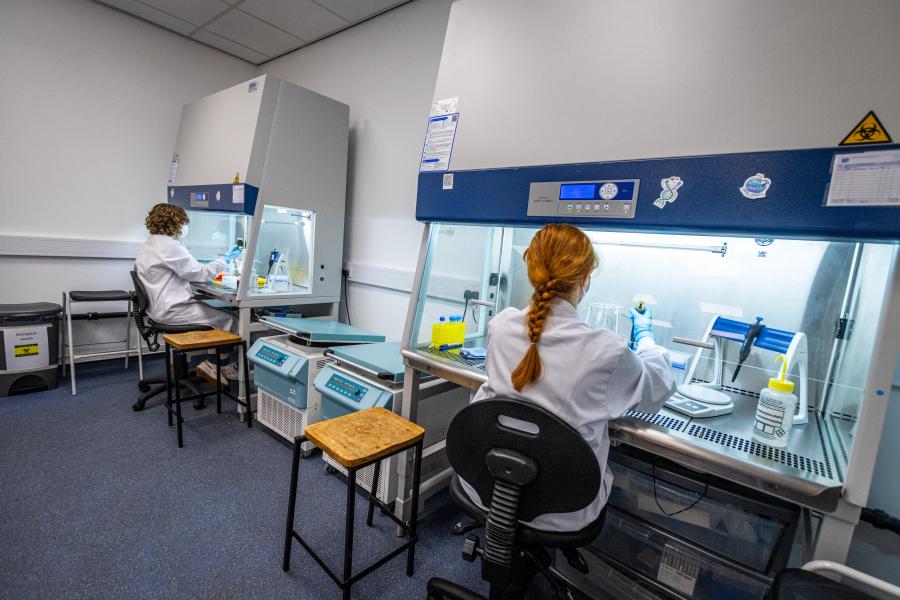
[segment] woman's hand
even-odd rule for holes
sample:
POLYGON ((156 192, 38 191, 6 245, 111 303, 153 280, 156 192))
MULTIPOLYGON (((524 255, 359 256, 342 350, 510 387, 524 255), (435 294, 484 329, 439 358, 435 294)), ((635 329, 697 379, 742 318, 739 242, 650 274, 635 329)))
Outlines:
POLYGON ((635 307, 631 307, 632 333, 634 342, 638 342, 647 337, 655 340, 652 328, 652 313, 649 307, 645 305, 643 313, 639 312, 635 307))

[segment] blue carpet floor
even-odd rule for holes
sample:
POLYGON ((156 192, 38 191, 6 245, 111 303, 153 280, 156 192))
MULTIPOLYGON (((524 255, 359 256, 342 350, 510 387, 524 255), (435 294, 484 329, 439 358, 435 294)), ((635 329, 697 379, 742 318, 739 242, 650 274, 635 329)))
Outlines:
MULTIPOLYGON (((296 543, 290 573, 280 570, 291 451, 256 424, 250 429, 239 422, 233 401, 224 401, 222 416, 211 407, 198 412, 185 402, 185 448, 177 449, 175 429, 168 427, 159 395, 144 412, 134 413, 130 407, 136 396, 137 367, 125 371, 119 361, 80 366, 77 397, 71 396, 65 381, 56 390, 0 399, 0 597, 19 600, 34 598, 265 598, 322 599, 341 598, 338 589, 296 543)), ((461 538, 450 535, 450 527, 462 516, 445 491, 429 500, 421 525, 414 578, 405 577, 405 554, 388 563, 353 587, 353 598, 424 598, 427 578, 439 575, 485 593, 478 566, 461 560, 461 538)), ((322 458, 312 457, 301 462, 297 526, 337 571, 341 561, 345 485, 341 479, 324 473, 322 458)), ((358 497, 355 566, 362 567, 397 542, 390 520, 376 516, 376 528, 365 529, 363 503, 358 497)), ((160 360, 150 360, 147 369, 151 375, 163 370, 160 360)), ((540 584, 531 597, 546 597, 540 584)))

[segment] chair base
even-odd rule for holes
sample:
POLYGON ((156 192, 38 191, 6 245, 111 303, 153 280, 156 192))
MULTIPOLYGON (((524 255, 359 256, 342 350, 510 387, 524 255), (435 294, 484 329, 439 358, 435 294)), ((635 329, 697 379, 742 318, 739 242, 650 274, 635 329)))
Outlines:
MULTIPOLYGON (((155 379, 141 380, 138 384, 139 389, 142 393, 131 407, 135 412, 139 412, 145 409, 147 401, 160 394, 166 392, 166 382, 164 378, 155 379)), ((181 380, 178 384, 187 389, 192 396, 200 394, 199 381, 185 380, 181 380)), ((194 403, 194 408, 198 410, 205 408, 205 400, 201 399, 194 403)))

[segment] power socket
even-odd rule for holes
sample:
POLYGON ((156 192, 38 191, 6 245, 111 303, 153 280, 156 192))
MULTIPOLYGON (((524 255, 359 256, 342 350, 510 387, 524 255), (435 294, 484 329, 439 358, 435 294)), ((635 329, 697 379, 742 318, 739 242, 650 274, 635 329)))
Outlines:
POLYGON ((475 290, 464 290, 464 300, 472 300, 480 298, 480 292, 475 290))

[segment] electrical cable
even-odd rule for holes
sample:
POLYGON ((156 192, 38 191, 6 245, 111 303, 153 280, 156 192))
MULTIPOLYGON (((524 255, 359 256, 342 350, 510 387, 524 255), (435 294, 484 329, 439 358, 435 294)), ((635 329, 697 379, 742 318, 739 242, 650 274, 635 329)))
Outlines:
POLYGON ((347 280, 348 276, 342 274, 342 285, 344 294, 344 298, 345 310, 348 325, 352 325, 350 314, 349 299, 347 280))
POLYGON ((860 516, 860 521, 869 523, 874 527, 880 529, 885 529, 894 533, 900 535, 900 519, 894 517, 885 511, 880 509, 862 508, 860 516))
MULTIPOLYGON (((465 298, 464 310, 462 314, 462 321, 465 322, 465 318, 466 318, 469 301, 468 297, 465 298)), ((473 316, 474 314, 474 307, 473 309, 473 316)))
POLYGON ((657 478, 655 472, 655 464, 651 464, 651 472, 653 483, 654 499, 659 510, 665 515, 670 517, 675 516, 693 508, 702 500, 705 498, 708 492, 709 482, 709 478, 707 476, 703 491, 696 500, 686 507, 671 513, 666 511, 661 505, 658 497, 657 486, 657 478))

